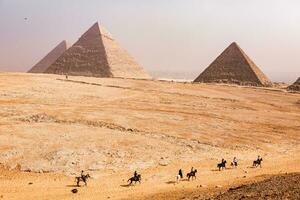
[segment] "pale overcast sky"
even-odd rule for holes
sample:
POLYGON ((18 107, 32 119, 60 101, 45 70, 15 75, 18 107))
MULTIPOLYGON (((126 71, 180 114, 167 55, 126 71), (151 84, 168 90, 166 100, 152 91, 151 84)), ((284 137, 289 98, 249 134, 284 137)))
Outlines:
POLYGON ((300 75, 300 0, 147 0, 28 0, 0 0, 0 71, 26 71, 37 62, 62 40, 67 40, 69 44, 73 43, 96 21, 107 28, 122 46, 126 48, 147 71, 163 71, 191 73, 194 78, 207 67, 231 42, 236 41, 271 80, 278 81, 294 82, 300 75))

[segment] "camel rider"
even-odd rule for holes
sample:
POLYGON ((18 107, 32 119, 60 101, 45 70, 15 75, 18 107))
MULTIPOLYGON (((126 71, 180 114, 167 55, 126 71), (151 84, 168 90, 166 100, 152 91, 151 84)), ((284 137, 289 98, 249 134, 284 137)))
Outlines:
POLYGON ((224 159, 223 157, 221 163, 224 163, 225 160, 224 159))
POLYGON ((178 175, 182 178, 183 178, 183 174, 182 169, 180 169, 178 175))
POLYGON ((233 161, 234 166, 237 166, 237 161, 238 163, 236 156, 235 158, 234 156, 233 161))

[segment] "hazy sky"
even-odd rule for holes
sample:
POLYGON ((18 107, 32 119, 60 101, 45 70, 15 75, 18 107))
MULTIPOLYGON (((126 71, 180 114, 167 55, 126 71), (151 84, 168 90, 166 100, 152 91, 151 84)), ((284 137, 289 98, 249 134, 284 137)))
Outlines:
POLYGON ((147 0, 13 0, 0 0, 0 71, 25 71, 29 69, 62 40, 66 39, 69 44, 73 43, 96 21, 105 26, 120 43, 145 67, 147 71, 178 71, 194 73, 194 78, 207 67, 231 42, 236 41, 272 81, 279 81, 294 82, 300 75, 300 0, 147 0), (27 16, 28 20, 24 20, 27 16))

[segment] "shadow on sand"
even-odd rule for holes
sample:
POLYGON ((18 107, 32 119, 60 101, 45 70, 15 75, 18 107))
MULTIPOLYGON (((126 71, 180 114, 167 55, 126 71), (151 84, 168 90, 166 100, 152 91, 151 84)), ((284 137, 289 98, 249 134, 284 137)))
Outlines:
POLYGON ((130 184, 132 185, 128 184, 119 185, 122 187, 130 187, 135 185, 130 184))
POLYGON ((175 181, 168 181, 164 183, 168 184, 174 184, 182 182, 188 182, 190 181, 186 178, 183 178, 182 180, 181 178, 179 182, 175 181))
POLYGON ((71 185, 66 185, 66 187, 81 187, 75 184, 71 185))
POLYGON ((180 180, 182 181, 190 181, 186 178, 182 179, 180 180))
POLYGON ((176 184, 178 182, 174 181, 168 181, 164 183, 168 184, 176 184))

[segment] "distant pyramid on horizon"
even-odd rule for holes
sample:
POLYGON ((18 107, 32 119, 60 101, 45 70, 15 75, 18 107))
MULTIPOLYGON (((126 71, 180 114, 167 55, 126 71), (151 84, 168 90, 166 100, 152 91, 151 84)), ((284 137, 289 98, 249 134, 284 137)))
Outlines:
POLYGON ((213 83, 211 82, 219 83, 229 83, 242 85, 263 86, 271 86, 272 83, 266 76, 255 64, 235 42, 234 42, 222 52, 221 55, 216 58, 194 81, 195 82, 213 83))
POLYGON ((44 73, 62 74, 66 73, 70 75, 79 76, 106 77, 140 78, 143 79, 151 78, 135 60, 122 48, 119 45, 113 38, 109 32, 107 31, 97 23, 96 23, 84 33, 75 44, 62 54, 44 73))
POLYGON ((300 77, 299 77, 296 82, 288 87, 288 90, 300 91, 300 77))
POLYGON ((48 67, 54 63, 67 49, 67 44, 65 40, 60 43, 51 51, 41 60, 28 71, 28 73, 44 73, 48 67))

